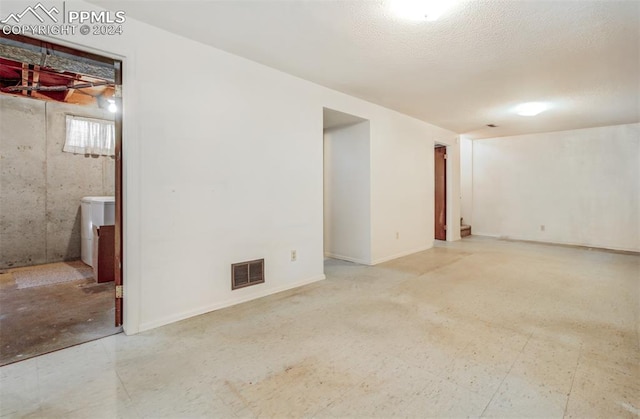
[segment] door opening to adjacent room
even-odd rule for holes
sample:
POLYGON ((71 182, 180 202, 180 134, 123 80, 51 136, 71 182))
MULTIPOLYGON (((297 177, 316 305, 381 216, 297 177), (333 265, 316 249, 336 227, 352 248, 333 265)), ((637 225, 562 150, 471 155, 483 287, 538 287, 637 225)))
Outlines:
POLYGON ((1 35, 0 41, 0 154, 5 157, 0 176, 0 342, 0 366, 121 332, 122 328, 122 103, 121 95, 122 61, 18 35, 1 35))
POLYGON ((434 150, 435 186, 434 190, 435 190, 434 200, 435 206, 435 217, 434 221, 435 235, 435 239, 440 240, 447 240, 446 199, 446 174, 447 146, 436 145, 434 150))
POLYGON ((323 108, 323 181, 324 187, 323 246, 325 258, 339 259, 362 264, 371 264, 370 201, 370 127, 369 120, 330 109, 323 108))

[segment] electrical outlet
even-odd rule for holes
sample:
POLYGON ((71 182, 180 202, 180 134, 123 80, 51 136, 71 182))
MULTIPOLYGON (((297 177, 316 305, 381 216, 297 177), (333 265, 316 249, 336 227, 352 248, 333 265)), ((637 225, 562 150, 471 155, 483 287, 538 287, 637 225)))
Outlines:
POLYGON ((399 232, 396 232, 396 239, 399 239, 399 232))
POLYGON ((297 260, 297 252, 296 250, 292 250, 291 253, 291 260, 292 262, 297 260))
POLYGON ((544 233, 545 229, 545 225, 540 225, 540 231, 543 231, 544 233))

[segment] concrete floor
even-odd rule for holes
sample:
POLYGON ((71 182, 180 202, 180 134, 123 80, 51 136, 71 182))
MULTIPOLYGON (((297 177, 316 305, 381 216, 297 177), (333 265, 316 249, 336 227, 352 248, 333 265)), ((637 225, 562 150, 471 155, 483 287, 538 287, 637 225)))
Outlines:
POLYGON ((114 289, 114 282, 96 283, 91 268, 79 261, 39 265, 31 267, 15 268, 0 271, 0 366, 121 332, 121 327, 114 327, 115 314, 114 289), (77 269, 87 279, 80 279, 48 285, 35 286, 24 288, 20 287, 19 273, 26 271, 35 273, 37 278, 63 280, 66 274, 70 278, 76 278, 73 271, 77 269), (71 269, 70 273, 59 270, 60 266, 71 269))
POLYGON ((132 336, 117 335, 0 368, 0 406, 2 417, 222 417, 526 417, 637 417, 640 413, 639 291, 640 256, 584 249, 503 241, 472 237, 374 267, 366 267, 338 261, 327 261, 327 280, 132 336))

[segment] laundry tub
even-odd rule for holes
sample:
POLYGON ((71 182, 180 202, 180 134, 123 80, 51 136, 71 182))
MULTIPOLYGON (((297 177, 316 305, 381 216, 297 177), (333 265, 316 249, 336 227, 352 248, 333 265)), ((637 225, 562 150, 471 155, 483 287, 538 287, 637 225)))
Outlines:
POLYGON ((81 258, 84 263, 93 267, 93 226, 115 225, 115 197, 111 196, 89 196, 81 199, 81 258))

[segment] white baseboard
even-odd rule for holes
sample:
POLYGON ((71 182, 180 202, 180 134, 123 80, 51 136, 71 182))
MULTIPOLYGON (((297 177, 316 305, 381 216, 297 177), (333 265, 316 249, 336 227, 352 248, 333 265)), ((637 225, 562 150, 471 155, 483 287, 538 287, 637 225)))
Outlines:
POLYGON ((393 255, 385 257, 379 258, 372 262, 372 265, 376 265, 382 263, 395 259, 406 256, 423 251, 427 250, 433 247, 433 245, 426 245, 428 246, 423 246, 419 248, 403 252, 393 255))
POLYGON ((555 245, 576 247, 580 247, 615 251, 636 253, 640 253, 640 249, 638 249, 596 244, 587 244, 574 242, 556 241, 545 241, 515 236, 509 236, 479 233, 473 233, 472 236, 491 238, 502 240, 508 240, 531 243, 555 245))
POLYGON ((335 259, 343 260, 347 261, 364 265, 370 265, 372 264, 368 261, 363 260, 342 255, 331 253, 325 253, 325 257, 327 257, 335 259))
POLYGON ((322 280, 326 279, 325 274, 320 275, 280 287, 266 289, 238 298, 215 303, 195 309, 167 316, 160 319, 140 324, 138 332, 149 330, 179 321, 210 312, 260 298, 306 285, 322 280))

